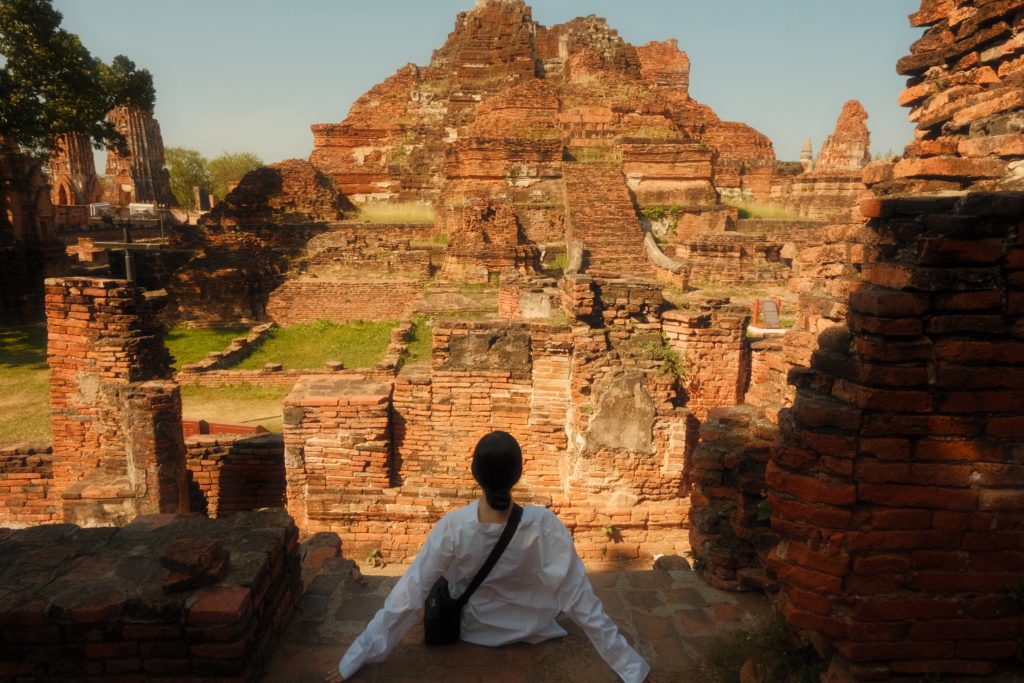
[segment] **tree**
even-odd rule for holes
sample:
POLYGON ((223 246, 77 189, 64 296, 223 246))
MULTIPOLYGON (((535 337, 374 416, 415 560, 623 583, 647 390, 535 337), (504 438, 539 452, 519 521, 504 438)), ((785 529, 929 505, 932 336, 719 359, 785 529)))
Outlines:
POLYGON ((108 98, 108 109, 121 105, 130 105, 151 113, 155 108, 156 95, 151 73, 145 69, 138 70, 133 61, 123 55, 118 55, 112 61, 110 65, 101 64, 100 72, 102 83, 108 98))
POLYGON ((212 187, 212 192, 220 201, 228 194, 228 185, 240 181, 246 173, 261 167, 263 163, 259 156, 249 152, 233 153, 226 152, 209 162, 208 169, 212 187))
POLYGON ((77 36, 59 28, 62 15, 51 7, 50 0, 0 0, 0 55, 6 60, 0 71, 0 132, 30 152, 43 152, 54 148, 56 134, 74 131, 84 133, 98 147, 110 141, 123 143, 123 139, 105 119, 111 101, 100 77, 101 63, 90 55, 77 36))
POLYGON ((198 186, 209 192, 211 187, 210 175, 207 169, 207 161, 198 151, 179 147, 168 147, 165 151, 165 160, 169 172, 172 192, 178 201, 180 206, 185 209, 195 209, 194 187, 198 186))

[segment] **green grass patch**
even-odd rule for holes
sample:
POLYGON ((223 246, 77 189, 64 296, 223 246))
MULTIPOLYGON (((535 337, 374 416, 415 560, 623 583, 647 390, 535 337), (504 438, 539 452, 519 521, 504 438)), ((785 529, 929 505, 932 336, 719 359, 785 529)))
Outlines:
POLYGON ((758 679, 771 683, 818 683, 827 665, 810 643, 791 628, 780 615, 775 614, 751 630, 742 630, 717 639, 707 648, 698 668, 690 677, 697 683, 740 683, 740 669, 746 661, 753 659, 760 667, 765 675, 758 679))
POLYGON ((446 234, 441 234, 431 238, 419 239, 412 239, 409 241, 410 247, 417 248, 444 247, 448 245, 449 241, 449 236, 446 234))
POLYGON ((746 219, 779 220, 801 220, 801 217, 797 214, 773 203, 766 202, 746 201, 729 201, 728 204, 739 209, 739 219, 746 219))
POLYGON ((225 349, 233 339, 249 334, 249 328, 242 326, 219 328, 193 328, 178 326, 168 330, 165 339, 165 344, 175 360, 175 371, 179 370, 183 365, 194 364, 204 359, 207 353, 225 349))
POLYGON ((409 335, 409 340, 403 364, 409 364, 429 362, 432 355, 432 327, 425 316, 419 316, 413 320, 413 326, 409 335))
POLYGON ((397 321, 356 321, 341 325, 325 320, 287 327, 272 329, 262 346, 236 367, 240 369, 259 369, 268 363, 280 363, 287 369, 312 369, 322 367, 326 362, 337 361, 350 368, 364 368, 373 366, 383 358, 390 343, 390 332, 397 325, 397 321))
POLYGON ((433 224, 435 221, 434 206, 425 202, 408 202, 374 201, 361 205, 355 220, 359 222, 375 224, 433 224))
POLYGON ((618 163, 622 161, 621 152, 618 148, 606 147, 575 147, 570 149, 569 153, 572 161, 579 163, 618 163))
POLYGON ((291 392, 291 387, 259 387, 247 384, 219 387, 210 387, 183 385, 181 391, 184 419, 234 424, 262 425, 271 432, 281 432, 283 428, 282 407, 283 399, 291 392))
POLYGON ((47 340, 46 328, 41 326, 0 327, 0 443, 12 443, 24 441, 49 441, 51 437, 49 405, 49 371, 46 352, 47 340))

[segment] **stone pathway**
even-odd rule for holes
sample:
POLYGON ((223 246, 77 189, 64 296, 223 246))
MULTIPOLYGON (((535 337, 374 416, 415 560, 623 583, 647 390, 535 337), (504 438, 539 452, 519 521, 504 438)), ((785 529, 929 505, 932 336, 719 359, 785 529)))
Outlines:
MULTIPOLYGON (((649 662, 662 683, 688 680, 702 653, 719 637, 741 628, 750 628, 770 613, 767 600, 760 595, 727 593, 706 585, 687 568, 625 571, 590 574, 591 580, 606 609, 628 639, 649 662)), ((540 644, 490 648, 463 643, 428 650, 422 643, 422 626, 414 626, 385 663, 363 667, 352 680, 385 683, 455 682, 532 683, 583 681, 590 683, 613 683, 619 679, 602 660, 579 628, 563 615, 560 622, 569 635, 565 638, 540 644)), ((324 672, 336 662, 380 606, 398 577, 359 574, 348 559, 330 558, 311 581, 263 680, 267 683, 321 681, 324 672)), ((683 567, 685 563, 677 558, 666 558, 683 567)))

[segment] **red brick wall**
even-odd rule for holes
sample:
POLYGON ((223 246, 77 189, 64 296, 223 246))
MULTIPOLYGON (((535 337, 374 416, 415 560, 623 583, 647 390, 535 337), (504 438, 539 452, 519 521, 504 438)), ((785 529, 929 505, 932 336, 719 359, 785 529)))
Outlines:
POLYGON ((163 345, 163 328, 154 318, 159 301, 145 299, 141 292, 125 281, 79 278, 47 279, 46 296, 53 444, 53 482, 49 492, 54 505, 63 497, 64 518, 85 523, 110 522, 100 500, 109 500, 122 511, 115 515, 117 522, 142 512, 175 512, 187 510, 181 429, 181 405, 177 384, 168 381, 170 357, 163 345))
POLYGON ((580 539, 579 549, 588 561, 625 560, 685 549, 685 505, 681 477, 692 428, 689 412, 677 406, 673 377, 661 372, 658 361, 632 356, 624 363, 599 331, 586 332, 558 325, 461 321, 435 326, 432 366, 416 365, 402 370, 392 383, 313 379, 302 380, 286 401, 286 457, 289 509, 305 532, 336 531, 358 558, 377 549, 388 562, 408 562, 440 515, 480 495, 468 469, 472 451, 479 437, 497 428, 514 434, 524 448, 525 472, 516 492, 521 501, 552 507, 580 539), (617 419, 616 381, 649 398, 649 445, 638 450, 608 444, 608 421, 617 419), (616 526, 615 542, 600 531, 607 523, 616 526), (603 428, 604 440, 592 435, 603 428))
POLYGON ((8 596, 0 606, 0 622, 5 623, 5 647, 0 648, 0 675, 7 680, 71 680, 97 683, 130 678, 141 680, 171 679, 188 683, 259 680, 302 591, 298 532, 292 520, 281 510, 245 513, 228 520, 209 520, 194 516, 141 516, 127 528, 86 529, 61 525, 18 531, 0 529, 5 555, 0 576, 8 596), (204 573, 196 560, 201 551, 224 561, 204 573), (25 567, 46 567, 46 571, 25 571, 25 567))
POLYGON ((285 503, 284 445, 282 434, 265 434, 256 436, 200 435, 186 438, 186 462, 192 481, 191 510, 204 512, 211 517, 220 517, 251 510, 283 507, 285 503))
POLYGON ((48 444, 44 445, 15 444, 0 447, 0 524, 10 527, 32 526, 49 523, 60 518, 60 509, 49 499, 48 490, 52 482, 52 451, 48 444))
POLYGON ((746 341, 746 328, 749 323, 749 313, 745 308, 727 306, 699 312, 674 310, 664 313, 664 332, 668 345, 679 353, 687 370, 686 384, 689 397, 687 406, 697 418, 703 420, 710 409, 737 405, 742 402, 749 377, 749 347, 746 341))

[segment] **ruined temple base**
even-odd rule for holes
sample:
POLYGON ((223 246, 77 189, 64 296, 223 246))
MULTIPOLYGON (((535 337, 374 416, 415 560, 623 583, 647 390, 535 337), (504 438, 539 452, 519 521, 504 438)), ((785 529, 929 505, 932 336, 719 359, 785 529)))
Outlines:
MULTIPOLYGON (((677 557, 661 561, 675 569, 651 568, 650 562, 641 570, 588 574, 597 594, 611 618, 652 667, 652 672, 662 681, 688 681, 703 656, 722 638, 754 627, 771 614, 768 600, 758 595, 729 593, 709 587, 677 557)), ((358 681, 381 682, 491 681, 501 683, 527 683, 533 681, 585 681, 596 683, 619 681, 574 622, 563 616, 558 621, 568 633, 567 637, 535 645, 522 644, 493 648, 461 643, 441 648, 428 648, 422 644, 422 624, 415 624, 385 663, 364 666, 355 677, 358 681)), ((365 576, 351 570, 352 562, 341 558, 330 558, 309 585, 263 680, 267 683, 286 680, 302 683, 322 682, 324 672, 333 667, 379 608, 398 576, 365 576)))

